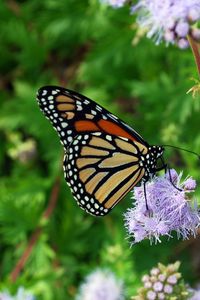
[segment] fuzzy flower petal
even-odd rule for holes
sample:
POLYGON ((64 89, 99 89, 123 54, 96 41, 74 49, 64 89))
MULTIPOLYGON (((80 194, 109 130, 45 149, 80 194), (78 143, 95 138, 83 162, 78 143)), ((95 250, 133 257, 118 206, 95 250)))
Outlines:
POLYGON ((122 300, 124 299, 123 294, 123 285, 121 281, 116 278, 114 274, 108 271, 104 270, 96 270, 88 276, 86 277, 85 282, 81 285, 79 294, 76 298, 76 300, 122 300))
POLYGON ((134 207, 128 210, 125 214, 125 225, 130 236, 134 239, 134 243, 138 242, 145 238, 149 238, 151 241, 160 242, 160 236, 166 235, 166 236, 171 237, 171 231, 176 231, 178 238, 181 237, 186 240, 191 233, 195 236, 197 229, 200 225, 200 216, 198 210, 196 201, 189 200, 188 194, 193 191, 196 186, 196 182, 191 178, 186 178, 186 180, 182 180, 182 172, 178 175, 175 170, 170 170, 167 174, 159 177, 155 177, 152 181, 146 183, 146 191, 148 206, 148 211, 146 208, 144 190, 144 186, 136 187, 135 186, 133 194, 134 201, 134 207))
POLYGON ((138 22, 140 26, 147 29, 147 37, 154 38, 157 44, 164 40, 168 43, 177 44, 181 48, 186 48, 188 45, 186 38, 189 31, 192 31, 192 27, 193 23, 200 20, 200 4, 199 0, 140 0, 137 4, 132 6, 132 12, 136 12, 139 14, 138 18, 138 22))
MULTIPOLYGON (((131 6, 131 13, 137 14, 137 20, 138 24, 142 31, 147 32, 147 37, 155 39, 156 45, 163 41, 167 44, 175 44, 181 49, 189 48, 189 44, 187 38, 188 33, 195 41, 200 41, 200 31, 193 25, 200 20, 200 1, 198 0, 138 0, 137 3, 131 6)), ((114 7, 121 7, 126 4, 127 0, 100 0, 106 2, 110 5, 114 7)))

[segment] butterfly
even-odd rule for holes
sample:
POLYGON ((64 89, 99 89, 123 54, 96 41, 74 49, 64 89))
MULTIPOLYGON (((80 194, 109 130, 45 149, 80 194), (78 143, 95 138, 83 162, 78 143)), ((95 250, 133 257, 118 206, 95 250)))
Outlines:
POLYGON ((65 179, 69 186, 75 199, 80 207, 90 214, 97 216, 103 216, 110 212, 113 207, 136 185, 141 181, 145 183, 159 170, 165 168, 164 163, 159 169, 157 166, 158 159, 162 157, 164 149, 162 146, 150 146, 137 132, 124 122, 104 108, 88 98, 74 91, 56 86, 45 86, 40 88, 37 94, 37 99, 41 110, 50 121, 57 132, 64 149, 65 154, 63 164, 65 179))

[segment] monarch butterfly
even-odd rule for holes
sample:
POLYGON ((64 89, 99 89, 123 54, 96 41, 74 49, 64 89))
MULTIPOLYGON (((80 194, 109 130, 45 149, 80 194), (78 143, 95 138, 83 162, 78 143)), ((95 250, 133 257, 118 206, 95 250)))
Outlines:
POLYGON ((165 168, 165 165, 159 168, 156 167, 158 158, 162 158, 164 148, 161 146, 151 146, 133 129, 128 125, 105 109, 88 98, 76 92, 61 87, 53 86, 46 86, 39 89, 37 98, 40 108, 44 114, 50 121, 57 132, 64 147, 65 154, 63 164, 64 172, 64 176, 70 188, 75 199, 80 207, 89 213, 96 216, 104 216, 138 183, 142 180, 144 183, 159 170, 165 168))

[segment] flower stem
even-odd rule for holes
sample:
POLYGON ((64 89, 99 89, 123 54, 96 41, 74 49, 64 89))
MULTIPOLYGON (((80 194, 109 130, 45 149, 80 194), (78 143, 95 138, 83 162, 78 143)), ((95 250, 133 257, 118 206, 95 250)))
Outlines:
MULTIPOLYGON (((16 281, 20 273, 24 267, 26 263, 32 252, 34 246, 38 240, 42 232, 42 229, 39 225, 32 234, 30 238, 27 246, 25 250, 12 271, 10 277, 11 281, 14 282, 16 281)), ((50 196, 48 205, 42 216, 42 218, 47 219, 45 220, 49 219, 56 205, 58 198, 60 187, 60 177, 59 175, 56 179, 52 188, 51 194, 50 196)))
POLYGON ((195 60, 196 65, 197 67, 197 69, 199 76, 200 79, 200 57, 199 46, 197 42, 190 36, 192 35, 188 35, 188 40, 190 44, 190 46, 192 50, 195 60))

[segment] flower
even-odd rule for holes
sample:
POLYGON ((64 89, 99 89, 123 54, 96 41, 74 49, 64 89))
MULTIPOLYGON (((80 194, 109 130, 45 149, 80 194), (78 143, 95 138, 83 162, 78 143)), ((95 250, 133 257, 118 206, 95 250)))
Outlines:
POLYGON ((191 295, 191 291, 189 290, 187 285, 186 285, 182 279, 181 273, 178 272, 180 266, 180 262, 176 262, 176 263, 165 266, 165 265, 159 263, 157 267, 155 268, 159 270, 159 271, 156 275, 152 275, 154 268, 147 274, 144 275, 143 278, 148 276, 148 280, 152 283, 151 286, 147 287, 145 286, 144 281, 142 287, 138 289, 137 293, 138 294, 130 299, 135 300, 156 300, 161 299, 159 300, 168 299, 179 299, 186 300, 191 295), (170 278, 176 279, 176 285, 171 285, 169 284, 170 278), (162 276, 165 278, 162 283, 161 283, 159 278, 162 276))
POLYGON ((147 292, 147 299, 150 300, 155 300, 156 298, 156 293, 155 292, 150 290, 150 291, 147 292))
POLYGON ((139 14, 138 18, 138 22, 140 26, 147 29, 147 37, 151 38, 154 37, 157 44, 162 40, 165 40, 166 43, 177 44, 181 48, 186 48, 189 44, 186 38, 189 33, 194 39, 198 39, 199 33, 194 35, 193 30, 193 24, 200 20, 200 4, 199 0, 162 0, 164 1, 156 0, 140 0, 137 4, 132 6, 132 12, 136 12, 139 14))
POLYGON ((173 287, 171 285, 167 284, 164 286, 164 292, 167 294, 172 294, 173 290, 173 287))
POLYGON ((163 284, 160 282, 158 281, 154 283, 153 287, 154 291, 158 292, 163 290, 163 284))
MULTIPOLYGON (((147 37, 153 38, 158 45, 163 39, 167 44, 176 44, 179 48, 184 49, 188 47, 189 43, 187 39, 188 33, 195 41, 200 41, 200 30, 193 25, 200 20, 200 4, 199 0, 140 0, 135 4, 131 5, 131 13, 137 13, 138 15, 137 21, 139 26, 139 31, 144 30, 147 32, 147 37)), ((114 7, 121 7, 128 1, 124 0, 103 0, 109 4, 114 7)))
POLYGON ((122 281, 118 280, 113 273, 107 270, 102 270, 98 269, 86 277, 85 282, 81 285, 79 293, 76 298, 76 300, 122 300, 124 299, 123 294, 123 285, 122 281))
POLYGON ((172 275, 168 277, 167 282, 171 284, 176 284, 177 283, 177 279, 176 276, 172 275))
POLYGON ((200 298, 200 289, 196 289, 198 290, 192 290, 193 295, 190 299, 189 297, 189 300, 199 300, 200 298))
POLYGON ((19 287, 19 288, 16 295, 15 296, 11 296, 9 292, 5 291, 4 292, 0 292, 0 300, 33 300, 35 299, 33 295, 29 292, 24 289, 23 287, 19 287))
POLYGON ((187 239, 190 234, 196 235, 197 228, 200 226, 200 216, 198 210, 196 201, 189 200, 188 194, 194 191, 196 184, 195 180, 189 177, 182 181, 182 172, 178 175, 175 170, 171 170, 167 172, 167 174, 162 176, 153 178, 152 180, 146 183, 146 198, 145 200, 144 188, 143 186, 135 187, 133 192, 135 201, 133 208, 128 209, 125 215, 125 225, 130 236, 134 238, 132 243, 136 243, 148 237, 152 243, 155 238, 155 242, 160 242, 160 236, 166 236, 171 237, 171 231, 176 231, 178 238, 182 236, 183 239, 187 239), (148 205, 148 210, 146 209, 146 199, 148 205))

